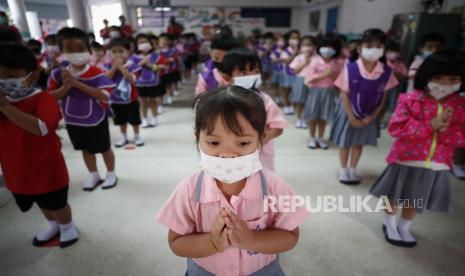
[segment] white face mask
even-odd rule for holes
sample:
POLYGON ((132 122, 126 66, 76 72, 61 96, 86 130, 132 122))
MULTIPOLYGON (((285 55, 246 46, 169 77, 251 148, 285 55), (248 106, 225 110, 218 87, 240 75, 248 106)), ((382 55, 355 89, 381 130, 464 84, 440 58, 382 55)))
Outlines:
POLYGON ((30 94, 34 91, 34 88, 26 85, 24 84, 25 80, 32 74, 28 74, 26 77, 16 78, 4 79, 0 79, 0 90, 4 92, 6 96, 12 99, 16 99, 24 97, 30 94))
POLYGON ((367 48, 363 47, 362 49, 361 56, 365 59, 372 62, 379 60, 384 54, 384 49, 382 48, 367 48))
POLYGON ((431 96, 438 100, 446 97, 458 91, 459 91, 460 87, 461 87, 461 83, 460 83, 453 85, 443 85, 433 82, 429 82, 427 86, 428 86, 428 89, 431 96))
POLYGON ((333 48, 329 47, 321 47, 319 50, 320 55, 325 58, 330 58, 334 56, 336 52, 335 51, 333 48))
POLYGON ((212 156, 206 154, 200 149, 201 159, 200 166, 207 174, 220 181, 224 183, 231 184, 241 180, 248 177, 263 168, 260 159, 258 150, 250 154, 234 158, 223 158, 212 156))
POLYGON ((246 89, 257 88, 261 86, 262 82, 261 75, 259 74, 255 74, 257 75, 250 75, 246 76, 234 77, 233 80, 234 85, 239 86, 240 86, 246 89))
POLYGON ((138 50, 142 52, 146 52, 151 50, 152 48, 151 44, 149 43, 142 43, 138 45, 138 50))
POLYGON ((77 53, 63 54, 63 58, 68 61, 73 65, 83 65, 89 62, 91 57, 89 52, 80 52, 82 53, 77 53))

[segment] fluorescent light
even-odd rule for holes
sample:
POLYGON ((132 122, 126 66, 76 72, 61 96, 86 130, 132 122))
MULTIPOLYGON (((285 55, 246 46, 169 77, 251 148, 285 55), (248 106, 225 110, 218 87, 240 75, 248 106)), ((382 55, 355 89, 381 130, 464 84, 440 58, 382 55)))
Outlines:
POLYGON ((162 12, 160 11, 166 12, 171 11, 171 7, 157 7, 156 6, 155 11, 162 12))

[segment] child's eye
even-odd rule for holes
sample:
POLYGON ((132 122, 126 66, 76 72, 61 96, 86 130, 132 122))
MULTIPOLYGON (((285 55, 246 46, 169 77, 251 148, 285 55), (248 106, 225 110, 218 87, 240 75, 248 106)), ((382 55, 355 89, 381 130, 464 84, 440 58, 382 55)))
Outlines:
POLYGON ((241 142, 238 144, 242 147, 247 146, 251 144, 251 142, 241 142))
POLYGON ((208 141, 210 142, 205 142, 210 146, 218 146, 219 144, 219 142, 215 141, 208 141))

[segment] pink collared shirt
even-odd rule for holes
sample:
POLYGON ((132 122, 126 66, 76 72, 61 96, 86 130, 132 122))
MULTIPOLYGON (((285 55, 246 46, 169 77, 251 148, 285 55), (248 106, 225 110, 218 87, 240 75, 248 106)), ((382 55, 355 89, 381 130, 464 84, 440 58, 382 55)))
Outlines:
POLYGON ((335 86, 333 77, 329 76, 314 83, 309 83, 316 78, 324 74, 327 70, 331 70, 334 76, 338 76, 342 69, 342 65, 339 59, 331 59, 327 64, 322 57, 318 55, 313 58, 311 63, 305 73, 305 84, 310 87, 326 88, 330 88, 335 86))
MULTIPOLYGON (((381 76, 384 72, 383 64, 381 62, 377 62, 374 68, 371 72, 367 71, 362 62, 360 58, 356 62, 362 76, 364 78, 372 80, 377 79, 381 76)), ((342 91, 349 92, 349 82, 347 66, 345 66, 342 72, 336 80, 334 84, 342 91)), ((385 91, 387 91, 398 85, 399 83, 394 74, 392 74, 387 84, 386 83, 385 91)))
MULTIPOLYGON (((273 212, 270 206, 264 211, 264 201, 260 178, 260 174, 257 172, 247 178, 244 188, 237 196, 232 195, 229 202, 218 187, 215 179, 205 173, 203 179, 199 203, 194 199, 199 171, 181 181, 176 187, 174 192, 156 216, 157 221, 165 225, 171 230, 181 235, 193 233, 207 233, 211 232, 213 219, 220 209, 224 207, 229 209, 246 222, 250 229, 255 230, 272 229, 281 229, 292 231, 302 224, 309 214, 304 207, 297 207, 294 212, 273 212)), ((226 276, 249 275, 276 260, 277 254, 262 254, 236 248, 230 248, 223 252, 203 258, 193 258, 193 261, 206 270, 216 275, 226 276)), ((285 195, 290 196, 294 195, 292 188, 281 178, 269 170, 263 170, 266 179, 268 195, 273 196, 285 195)))
POLYGON ((305 54, 298 54, 300 55, 296 56, 290 64, 289 67, 295 71, 299 68, 305 65, 305 67, 301 69, 301 71, 296 76, 305 77, 304 72, 309 65, 310 63, 315 57, 316 56, 313 56, 309 57, 310 61, 308 64, 307 61, 307 55, 305 54))
MULTIPOLYGON (((196 85, 195 91, 196 95, 198 95, 208 90, 208 86, 201 73, 198 76, 198 81, 196 85)), ((228 84, 226 80, 222 77, 219 71, 215 68, 213 72, 215 78, 219 84, 220 87, 228 84)))

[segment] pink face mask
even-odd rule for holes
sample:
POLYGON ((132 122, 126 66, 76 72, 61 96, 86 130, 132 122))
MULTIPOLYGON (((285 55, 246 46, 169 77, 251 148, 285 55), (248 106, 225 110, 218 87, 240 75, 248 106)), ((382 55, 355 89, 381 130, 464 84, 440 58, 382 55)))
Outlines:
POLYGON ((311 54, 313 51, 313 47, 311 46, 302 46, 301 49, 301 53, 304 54, 311 54))
POLYGON ((394 52, 390 52, 386 54, 386 58, 389 60, 393 61, 398 59, 399 55, 399 54, 394 52))
POLYGON ((283 47, 285 46, 285 42, 282 40, 278 40, 277 42, 277 46, 282 48, 283 47))
POLYGON ((289 41, 289 45, 294 47, 298 46, 299 42, 299 40, 297 39, 290 39, 289 41))

